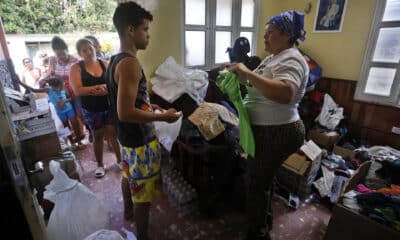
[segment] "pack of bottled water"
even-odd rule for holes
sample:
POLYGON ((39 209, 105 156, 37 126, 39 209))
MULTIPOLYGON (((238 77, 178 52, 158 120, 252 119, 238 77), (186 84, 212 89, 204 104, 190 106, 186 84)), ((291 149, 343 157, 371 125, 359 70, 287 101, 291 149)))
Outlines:
POLYGON ((167 196, 170 203, 180 214, 185 215, 195 212, 198 208, 198 195, 196 191, 183 177, 178 170, 173 169, 162 174, 163 182, 163 189, 167 196))

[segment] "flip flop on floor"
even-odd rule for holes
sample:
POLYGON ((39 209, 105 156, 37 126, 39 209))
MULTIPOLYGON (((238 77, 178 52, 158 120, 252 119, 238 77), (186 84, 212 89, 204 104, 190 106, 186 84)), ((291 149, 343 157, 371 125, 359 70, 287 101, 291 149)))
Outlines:
POLYGON ((105 174, 105 169, 102 167, 98 167, 95 171, 95 177, 98 178, 102 178, 105 174))

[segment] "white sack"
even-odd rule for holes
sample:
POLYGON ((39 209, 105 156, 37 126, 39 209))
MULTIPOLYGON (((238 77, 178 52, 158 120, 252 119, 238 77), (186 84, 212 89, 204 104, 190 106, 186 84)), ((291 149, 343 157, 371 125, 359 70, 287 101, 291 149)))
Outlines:
POLYGON ((101 202, 97 199, 96 195, 85 186, 76 180, 70 179, 64 171, 60 167, 60 163, 54 160, 50 162, 50 171, 54 178, 45 188, 44 197, 55 204, 54 209, 53 209, 47 226, 48 236, 50 240, 61 240, 82 239, 96 231, 102 229, 110 229, 110 216, 101 202))
POLYGON ((152 85, 152 89, 155 93, 163 98, 167 101, 171 103, 173 102, 185 93, 188 93, 191 98, 199 105, 203 102, 207 91, 208 85, 208 75, 205 71, 197 69, 187 69, 182 66, 177 64, 173 57, 170 56, 158 67, 155 73, 156 75, 151 80, 152 85))
POLYGON ((325 94, 324 96, 324 100, 322 109, 320 113, 315 120, 315 121, 319 122, 319 124, 331 130, 335 130, 338 125, 340 121, 340 120, 344 118, 343 113, 343 108, 339 107, 337 105, 329 94, 325 94))

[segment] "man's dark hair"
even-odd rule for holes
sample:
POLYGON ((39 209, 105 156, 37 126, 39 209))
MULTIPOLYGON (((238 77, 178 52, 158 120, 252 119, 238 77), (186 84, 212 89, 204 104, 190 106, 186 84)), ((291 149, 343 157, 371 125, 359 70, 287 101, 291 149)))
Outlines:
POLYGON ((56 75, 52 75, 48 81, 49 86, 54 87, 58 87, 62 85, 63 83, 63 79, 60 77, 56 75))
POLYGON ((57 36, 55 36, 51 41, 51 46, 53 50, 68 50, 68 47, 64 40, 57 36))
POLYGON ((119 36, 122 36, 126 28, 130 25, 134 26, 132 27, 137 27, 142 24, 145 19, 152 21, 153 17, 150 12, 146 10, 138 4, 134 2, 126 2, 124 3, 120 3, 115 10, 113 17, 113 22, 118 32, 119 36))

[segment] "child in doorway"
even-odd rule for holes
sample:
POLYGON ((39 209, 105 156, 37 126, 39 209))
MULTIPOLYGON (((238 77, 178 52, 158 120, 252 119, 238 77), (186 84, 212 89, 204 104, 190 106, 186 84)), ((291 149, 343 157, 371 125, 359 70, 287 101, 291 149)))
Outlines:
MULTIPOLYGON (((31 92, 46 92, 48 95, 48 99, 54 106, 56 110, 58 116, 62 122, 65 127, 71 126, 74 131, 79 128, 77 117, 73 109, 71 104, 72 98, 68 97, 64 88, 64 83, 63 79, 53 74, 48 81, 49 87, 42 88, 38 89, 30 88, 31 92)), ((74 139, 70 136, 69 138, 71 143, 75 143, 76 150, 81 150, 86 146, 82 144, 80 139, 76 137, 74 139)))

